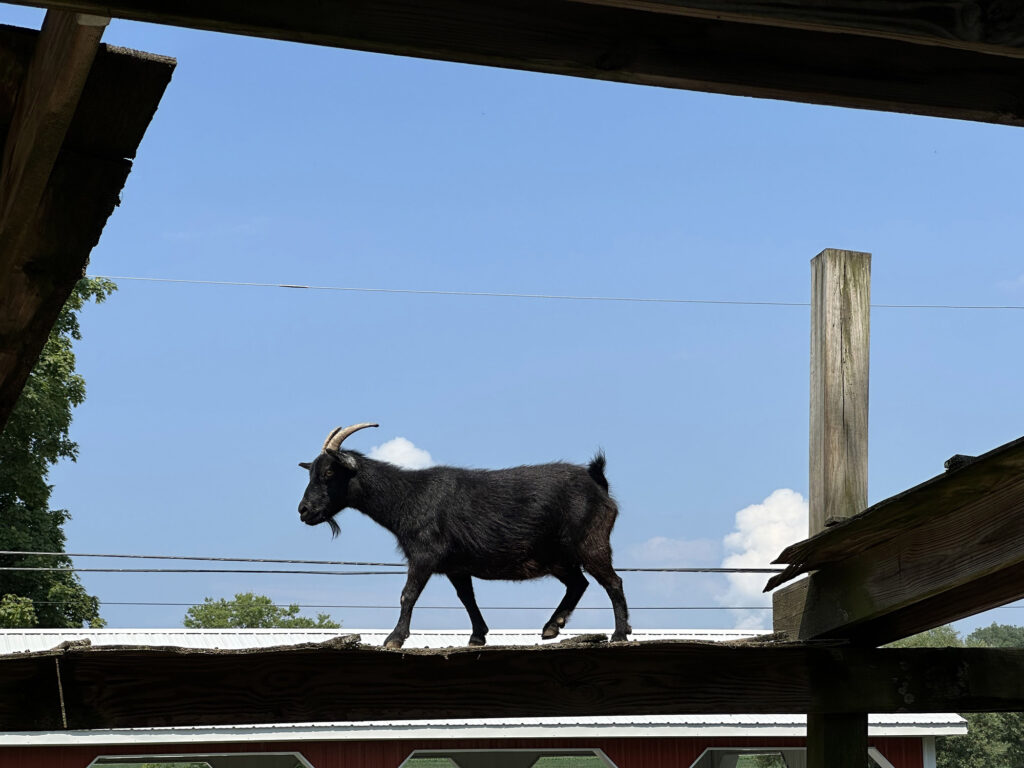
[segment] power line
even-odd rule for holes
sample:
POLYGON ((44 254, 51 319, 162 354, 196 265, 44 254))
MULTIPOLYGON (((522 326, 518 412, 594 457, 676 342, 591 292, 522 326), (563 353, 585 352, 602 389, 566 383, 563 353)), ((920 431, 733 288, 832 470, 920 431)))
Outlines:
MULTIPOLYGON (((288 569, 210 569, 188 568, 95 568, 32 566, 0 566, 0 572, 74 572, 97 573, 173 573, 177 574, 190 573, 261 574, 328 575, 335 576, 406 575, 404 571, 335 571, 288 569)), ((616 568, 616 572, 687 573, 780 573, 785 569, 773 568, 712 568, 616 568)))
POLYGON ((53 557, 129 558, 137 559, 234 562, 289 564, 330 565, 375 567, 405 567, 405 563, 398 563, 355 561, 311 560, 204 556, 157 555, 135 554, 45 552, 38 551, 0 550, 0 556, 7 555, 53 557))
MULTIPOLYGON (((404 563, 255 558, 198 556, 45 552, 13 550, 0 550, 0 556, 79 557, 148 559, 153 560, 173 560, 286 564, 357 566, 369 567, 387 567, 406 568, 404 563)), ((106 569, 54 567, 11 567, 0 567, 0 571, 11 570, 34 570, 49 571, 60 570, 90 572, 167 573, 266 573, 270 574, 289 573, 312 575, 383 575, 394 574, 401 575, 404 571, 385 572, 367 571, 323 571, 240 569, 106 569)), ((619 572, 692 573, 781 573, 784 568, 726 568, 704 567, 654 568, 627 568, 614 569, 619 572)))
MULTIPOLYGON (((300 284, 202 280, 153 277, 89 275, 89 277, 123 281, 155 282, 176 284, 296 289, 357 293, 397 294, 470 297, 533 299, 548 300, 603 302, 745 306, 800 307, 810 307, 810 302, 801 302, 762 300, 691 299, 675 298, 527 293, 388 288, 315 285, 300 284)), ((1003 310, 1024 310, 1024 305, 931 304, 911 304, 878 303, 871 304, 871 308, 894 309, 1003 310)))

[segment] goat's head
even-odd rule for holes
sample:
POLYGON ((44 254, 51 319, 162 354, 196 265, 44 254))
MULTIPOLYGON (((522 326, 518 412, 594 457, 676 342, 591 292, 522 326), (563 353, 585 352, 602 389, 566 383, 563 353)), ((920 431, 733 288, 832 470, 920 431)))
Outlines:
POLYGON ((380 426, 375 423, 361 423, 344 428, 338 427, 329 434, 323 445, 320 455, 312 462, 302 462, 298 466, 309 471, 310 479, 298 508, 301 521, 311 526, 326 522, 335 537, 341 531, 334 519, 335 515, 349 505, 349 487, 358 470, 358 463, 353 455, 339 450, 342 441, 360 429, 380 426))

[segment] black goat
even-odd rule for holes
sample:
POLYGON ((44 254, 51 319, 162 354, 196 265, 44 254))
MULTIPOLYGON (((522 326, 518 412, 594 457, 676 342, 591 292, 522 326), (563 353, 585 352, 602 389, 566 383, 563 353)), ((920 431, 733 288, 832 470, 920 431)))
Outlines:
POLYGON ((300 519, 310 526, 326 522, 336 537, 340 530, 333 516, 348 506, 359 510, 394 534, 408 564, 407 582, 402 592, 399 622, 385 642, 385 647, 400 648, 408 637, 412 610, 427 581, 435 573, 447 575, 473 622, 469 645, 483 645, 488 630, 475 600, 471 577, 493 580, 526 580, 552 574, 566 585, 566 594, 542 630, 545 639, 557 636, 588 586, 583 567, 606 589, 614 609, 615 629, 611 641, 624 641, 631 631, 621 580, 613 569, 610 534, 618 512, 604 475, 605 457, 599 452, 587 467, 562 462, 497 470, 474 470, 450 467, 408 470, 339 448, 343 440, 358 429, 379 425, 364 423, 332 431, 315 461, 299 465, 310 472, 310 480, 299 507, 300 519))

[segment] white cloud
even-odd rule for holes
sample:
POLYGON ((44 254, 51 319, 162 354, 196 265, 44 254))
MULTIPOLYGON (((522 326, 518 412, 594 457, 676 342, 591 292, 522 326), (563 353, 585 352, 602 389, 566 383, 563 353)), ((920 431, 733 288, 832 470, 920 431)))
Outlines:
MULTIPOLYGON (((762 502, 745 508, 736 513, 734 530, 723 538, 723 543, 727 553, 722 562, 724 568, 764 568, 788 546, 807 537, 808 529, 808 504, 801 494, 789 489, 778 489, 762 502)), ((770 596, 761 592, 770 574, 728 574, 729 589, 717 597, 723 605, 744 606, 771 605, 770 596)), ((738 611, 734 612, 737 629, 765 628, 768 624, 770 611, 738 611)))
POLYGON ((397 437, 378 446, 372 447, 367 455, 371 458, 387 462, 408 469, 421 469, 433 466, 434 462, 429 452, 416 446, 410 441, 403 437, 397 437))

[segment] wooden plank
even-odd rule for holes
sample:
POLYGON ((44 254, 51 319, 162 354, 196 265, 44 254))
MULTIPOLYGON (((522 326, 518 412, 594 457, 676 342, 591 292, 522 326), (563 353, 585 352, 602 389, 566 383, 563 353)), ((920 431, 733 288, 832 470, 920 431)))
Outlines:
MULTIPOLYGON (((112 4, 88 0, 52 0, 48 6, 146 21, 354 49, 657 86, 1021 125, 1024 121, 1024 102, 1019 95, 1019 84, 1024 77, 1024 59, 989 52, 942 47, 937 35, 909 41, 855 34, 730 21, 709 12, 706 18, 634 8, 542 0, 369 0, 359 3, 287 3, 276 0, 186 2, 182 0, 116 0, 112 4)), ((41 5, 43 0, 23 0, 24 4, 41 5)))
MULTIPOLYGON (((171 77, 174 60, 101 45, 85 84, 83 92, 36 209, 22 222, 25 228, 13 262, 0 271, 0 429, 5 424, 57 316, 74 285, 82 275, 90 253, 115 206, 143 134, 171 77)), ((40 32, 0 26, 0 69, 7 83, 23 82, 40 32)), ((0 87, 0 134, 11 124, 17 107, 14 89, 0 87)))
POLYGON ((1004 475, 996 485, 969 502, 952 509, 918 507, 913 521, 904 515, 889 537, 840 561, 821 567, 809 578, 774 594, 774 627, 792 639, 845 638, 861 643, 880 644, 923 631, 1024 597, 1024 474, 1004 475))
POLYGON ((18 247, 24 234, 30 226, 78 103, 105 27, 106 23, 80 23, 78 14, 52 10, 47 12, 29 67, 19 91, 13 118, 8 130, 0 168, 0 275, 10 269, 18 260, 18 247))
POLYGON ((1010 711, 1024 710, 1024 650, 978 649, 876 649, 804 644, 729 644, 670 642, 510 648, 460 648, 426 651, 347 647, 341 641, 330 647, 304 646, 276 650, 224 651, 100 647, 0 657, 0 731, 63 729, 60 706, 55 706, 55 657, 60 660, 63 709, 70 729, 442 718, 727 713, 739 714, 1010 711))
POLYGON ((812 260, 809 509, 810 535, 818 533, 832 523, 856 515, 867 506, 869 330, 870 308, 870 254, 828 248, 812 260))
POLYGON ((997 3, 991 0, 819 0, 575 0, 581 2, 660 13, 667 13, 826 32, 850 32, 890 39, 996 52, 1007 55, 1024 55, 1024 4, 1014 3, 997 3))
POLYGON ((975 501, 996 490, 1009 478, 1024 476, 1024 437, 998 447, 980 456, 973 462, 959 469, 944 473, 874 505, 855 517, 837 524, 810 538, 786 548, 774 562, 790 564, 787 570, 769 580, 766 592, 799 575, 845 559, 913 529, 924 519, 944 511, 949 513, 975 501))
MULTIPOLYGON (((871 254, 827 248, 812 260, 810 383, 809 500, 809 534, 815 535, 831 524, 858 514, 867 504, 870 283, 871 254)), ((808 768, 862 768, 866 761, 867 715, 866 711, 849 714, 824 713, 807 717, 808 768)), ((819 684, 827 688, 833 682, 822 680, 819 684)))
POLYGON ((806 755, 808 768, 823 766, 830 768, 864 768, 868 763, 868 731, 866 714, 812 714, 807 717, 807 736, 806 755))

